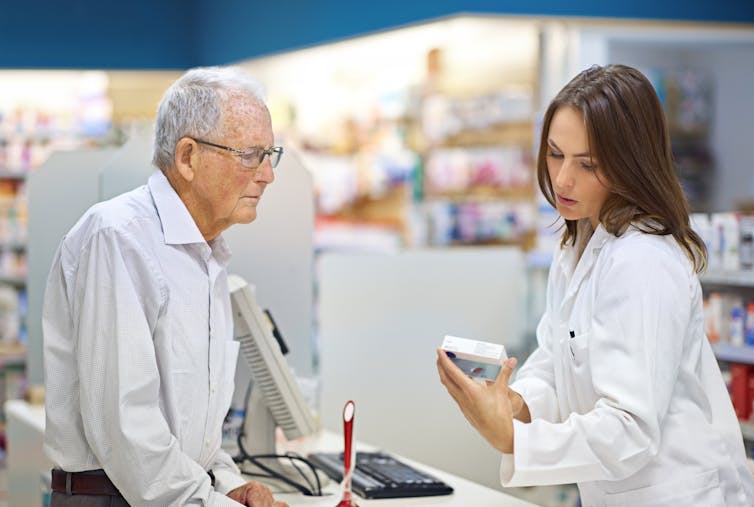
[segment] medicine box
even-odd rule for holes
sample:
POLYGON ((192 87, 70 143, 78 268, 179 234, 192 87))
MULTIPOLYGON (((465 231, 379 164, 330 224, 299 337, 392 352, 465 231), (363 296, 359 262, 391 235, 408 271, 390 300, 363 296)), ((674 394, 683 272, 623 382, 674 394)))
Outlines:
POLYGON ((473 378, 494 381, 498 374, 507 356, 503 345, 446 335, 441 346, 451 360, 467 375, 473 378))

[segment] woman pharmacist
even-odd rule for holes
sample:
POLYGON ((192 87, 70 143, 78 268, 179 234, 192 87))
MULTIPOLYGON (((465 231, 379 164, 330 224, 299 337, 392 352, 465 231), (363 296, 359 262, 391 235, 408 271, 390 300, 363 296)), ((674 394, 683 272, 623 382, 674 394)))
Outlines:
POLYGON ((491 445, 503 453, 500 473, 503 486, 578 483, 582 506, 754 506, 754 478, 747 469, 740 429, 714 356, 704 333, 701 287, 696 274, 706 267, 706 249, 689 225, 687 203, 674 171, 668 133, 660 103, 651 83, 636 69, 620 65, 590 68, 577 76, 554 98, 544 117, 537 168, 540 188, 565 221, 561 243, 549 272, 546 309, 537 329, 538 346, 519 371, 515 383, 507 385, 516 359, 508 359, 495 383, 480 384, 467 377, 438 349, 437 367, 443 383, 468 420, 491 445))

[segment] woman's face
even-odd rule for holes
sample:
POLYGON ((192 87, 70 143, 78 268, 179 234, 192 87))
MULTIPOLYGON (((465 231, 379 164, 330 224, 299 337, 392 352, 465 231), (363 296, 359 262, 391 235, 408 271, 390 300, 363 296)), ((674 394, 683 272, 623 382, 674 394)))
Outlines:
POLYGON ((549 175, 556 198, 556 207, 562 217, 569 220, 590 219, 592 225, 595 229, 599 223, 600 211, 610 193, 600 169, 599 161, 590 155, 587 130, 581 112, 572 107, 564 106, 557 109, 552 119, 547 138, 547 166, 549 175))

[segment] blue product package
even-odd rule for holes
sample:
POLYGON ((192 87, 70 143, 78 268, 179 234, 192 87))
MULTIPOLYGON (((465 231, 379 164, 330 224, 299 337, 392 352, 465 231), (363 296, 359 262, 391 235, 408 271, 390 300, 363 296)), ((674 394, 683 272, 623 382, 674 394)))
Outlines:
POLYGON ((507 357, 504 346, 500 344, 468 339, 450 335, 445 335, 441 348, 452 361, 467 375, 475 379, 495 381, 502 367, 502 363, 507 357))
POLYGON ((453 363, 467 375, 471 377, 492 381, 496 380, 502 366, 498 364, 498 365, 471 360, 458 358, 453 352, 446 351, 446 355, 453 361, 453 363))

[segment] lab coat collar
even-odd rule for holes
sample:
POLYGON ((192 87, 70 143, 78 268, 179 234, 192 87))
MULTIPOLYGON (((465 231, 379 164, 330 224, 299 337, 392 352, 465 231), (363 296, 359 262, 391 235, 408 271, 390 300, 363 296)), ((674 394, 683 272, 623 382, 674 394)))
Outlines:
MULTIPOLYGON (((600 223, 597 228, 592 234, 579 260, 578 255, 578 246, 569 246, 561 258, 561 268, 569 277, 568 287, 564 301, 576 294, 582 282, 590 272, 601 250, 611 236, 600 223)), ((582 234, 588 234, 590 227, 586 228, 580 228, 579 232, 582 234)))

